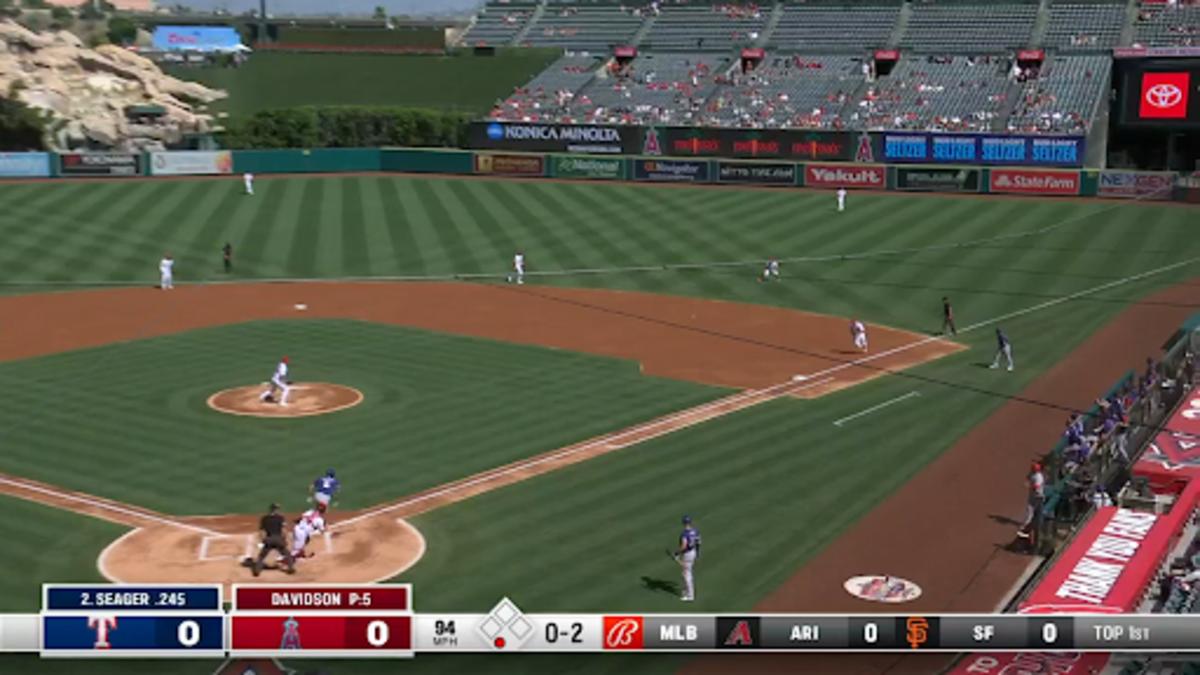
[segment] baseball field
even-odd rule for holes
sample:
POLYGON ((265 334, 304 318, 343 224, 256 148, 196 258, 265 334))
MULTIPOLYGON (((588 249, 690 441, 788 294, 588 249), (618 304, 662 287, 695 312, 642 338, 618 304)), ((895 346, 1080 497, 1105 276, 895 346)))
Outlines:
MULTIPOLYGON (((7 515, 0 611, 37 611, 42 581, 250 581, 238 561, 250 547, 257 517, 272 500, 299 513, 310 481, 332 466, 344 484, 325 536, 295 578, 267 571, 262 582, 404 580, 414 584, 417 610, 485 611, 506 595, 526 611, 881 611, 841 587, 854 574, 896 574, 921 586, 913 609, 992 612, 1032 559, 1005 550, 1023 507, 1023 468, 1055 443, 1067 410, 1084 405, 1157 348, 1183 318, 1200 311, 1196 207, 1101 201, 853 193, 843 214, 829 192, 372 175, 263 178, 247 197, 239 179, 31 182, 0 185, 0 375, 8 394, 1 410, 0 501, 7 515), (215 394, 262 384, 285 354, 303 404, 287 416, 223 409, 215 394), (704 537, 695 604, 682 606, 678 568, 662 552, 676 543, 681 514, 692 515, 704 537), (1012 339, 1016 370, 990 369, 998 326, 1012 339), (175 259, 175 291, 158 290, 158 261, 168 250, 175 259), (872 350, 855 352, 847 329, 854 318, 867 324, 872 350), (524 251, 529 273, 523 286, 505 281, 514 251, 524 251), (958 334, 940 336, 943 295, 956 307, 958 334), (762 260, 780 258, 782 280, 760 283, 762 260), (353 393, 334 407, 317 396, 331 386, 353 393), (233 246, 233 271, 222 270, 221 246, 233 246)), ((727 659, 604 655, 487 658, 421 657, 410 663, 325 663, 330 672, 730 672, 727 659)), ((929 672, 929 661, 814 659, 811 672, 875 672, 894 661, 898 672, 929 672)), ((163 673, 163 663, 89 664, 90 672, 163 673)), ((796 672, 768 657, 738 661, 761 672, 796 672)), ((26 672, 72 672, 68 664, 27 659, 26 672)), ((216 663, 170 663, 170 673, 208 673, 216 663)))

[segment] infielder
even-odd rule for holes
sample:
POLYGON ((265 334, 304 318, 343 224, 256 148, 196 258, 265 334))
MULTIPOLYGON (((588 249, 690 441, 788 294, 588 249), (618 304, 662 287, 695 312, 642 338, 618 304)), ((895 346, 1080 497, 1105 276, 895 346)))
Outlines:
POLYGON ((295 561, 312 556, 313 554, 306 553, 305 548, 312 535, 325 532, 325 521, 323 515, 325 511, 325 506, 318 503, 315 508, 304 512, 297 521, 293 528, 292 535, 291 558, 295 561))
POLYGON ((246 195, 253 195, 254 193, 253 187, 254 177, 252 173, 246 172, 243 176, 244 187, 246 195))
POLYGON ((699 531, 693 526, 691 516, 684 515, 682 519, 683 529, 680 536, 678 549, 674 552, 673 556, 680 565, 684 584, 684 592, 680 599, 686 602, 694 601, 695 591, 694 576, 693 571, 694 565, 700 553, 701 539, 699 531))
POLYGON ((774 258, 770 258, 766 263, 761 276, 760 282, 780 279, 780 266, 778 260, 774 258))
POLYGON ((943 309, 943 316, 942 335, 946 334, 948 330, 951 335, 957 335, 957 330, 955 322, 953 307, 948 297, 944 296, 942 299, 943 309))
POLYGON ((838 209, 837 207, 838 212, 843 212, 845 209, 845 204, 847 195, 847 191, 844 187, 840 187, 836 193, 837 201, 838 209))
POLYGON ((340 482, 336 477, 334 469, 329 468, 323 476, 316 478, 310 488, 310 495, 313 501, 317 504, 329 508, 333 496, 337 493, 340 488, 340 482))
POLYGON ((868 351, 868 340, 865 325, 860 321, 856 319, 851 324, 850 330, 853 342, 855 348, 865 353, 868 351))
POLYGON ((169 290, 173 289, 173 266, 174 262, 172 257, 168 251, 162 259, 159 266, 160 272, 160 288, 164 290, 169 290))
POLYGON ((289 364, 289 357, 283 356, 277 366, 267 385, 267 389, 263 391, 259 399, 264 402, 274 402, 273 396, 276 392, 280 392, 279 401, 280 405, 286 407, 288 395, 290 391, 290 381, 288 380, 289 364))
POLYGON ((513 261, 513 273, 509 277, 509 281, 510 283, 514 282, 518 284, 523 284, 523 280, 525 272, 525 258, 522 251, 518 251, 514 254, 513 261))
POLYGON ((1007 370, 1011 372, 1014 368, 1011 343, 1001 328, 996 328, 997 346, 997 350, 990 368, 995 369, 999 367, 999 363, 1002 356, 1006 359, 1007 365, 1007 370))

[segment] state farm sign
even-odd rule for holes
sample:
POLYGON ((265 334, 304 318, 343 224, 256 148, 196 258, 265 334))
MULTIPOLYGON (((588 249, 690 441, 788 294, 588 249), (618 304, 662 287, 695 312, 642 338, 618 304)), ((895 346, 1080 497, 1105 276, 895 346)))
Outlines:
POLYGON ((1072 171, 1048 171, 1009 169, 991 169, 989 180, 989 191, 996 193, 1062 195, 1078 195, 1080 188, 1080 173, 1072 171))
POLYGON ((877 165, 805 164, 805 186, 812 187, 839 187, 869 189, 884 189, 886 185, 886 167, 877 165))

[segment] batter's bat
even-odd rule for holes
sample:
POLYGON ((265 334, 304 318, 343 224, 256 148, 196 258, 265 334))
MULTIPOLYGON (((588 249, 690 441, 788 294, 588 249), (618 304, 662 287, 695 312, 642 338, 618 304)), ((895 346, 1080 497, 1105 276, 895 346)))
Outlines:
POLYGON ((669 549, 665 549, 665 553, 673 560, 677 562, 678 562, 678 560, 677 553, 674 552, 669 549))

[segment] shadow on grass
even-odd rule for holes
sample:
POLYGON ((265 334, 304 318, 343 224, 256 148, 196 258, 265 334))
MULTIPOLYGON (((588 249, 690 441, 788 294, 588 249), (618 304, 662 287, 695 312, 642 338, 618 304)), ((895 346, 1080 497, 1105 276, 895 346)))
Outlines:
POLYGON ((644 589, 653 592, 661 592, 669 594, 673 596, 679 596, 681 592, 679 585, 675 582, 665 580, 642 575, 641 580, 644 589))

